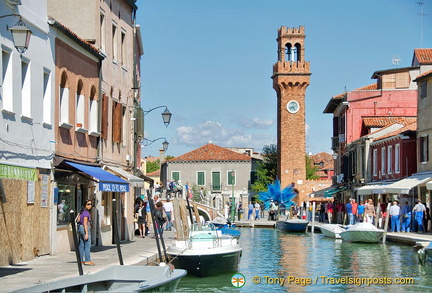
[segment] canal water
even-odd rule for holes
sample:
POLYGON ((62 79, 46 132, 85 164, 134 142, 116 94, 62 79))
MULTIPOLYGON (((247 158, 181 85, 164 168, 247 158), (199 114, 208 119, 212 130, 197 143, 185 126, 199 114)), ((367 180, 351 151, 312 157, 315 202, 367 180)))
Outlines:
POLYGON ((417 253, 411 246, 395 244, 371 244, 349 243, 338 240, 326 238, 320 233, 292 234, 269 228, 240 228, 241 234, 240 242, 243 249, 243 253, 238 273, 244 276, 245 282, 243 287, 237 288, 232 285, 231 280, 235 273, 229 273, 212 277, 200 278, 189 276, 184 277, 180 282, 175 292, 328 292, 432 292, 432 263, 430 259, 426 266, 419 265, 417 253))

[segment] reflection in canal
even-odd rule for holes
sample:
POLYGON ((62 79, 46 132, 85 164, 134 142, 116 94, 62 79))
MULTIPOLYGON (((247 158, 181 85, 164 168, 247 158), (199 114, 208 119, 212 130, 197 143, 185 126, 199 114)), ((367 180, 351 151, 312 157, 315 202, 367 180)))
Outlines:
POLYGON ((432 264, 430 260, 427 266, 419 266, 417 258, 417 253, 411 246, 392 244, 371 244, 349 243, 323 237, 321 234, 290 234, 273 229, 257 228, 241 228, 241 243, 243 250, 243 255, 239 272, 246 277, 246 285, 240 289, 231 286, 231 273, 210 278, 200 278, 188 277, 181 279, 177 292, 262 292, 266 291, 283 292, 379 292, 385 291, 398 292, 432 292, 432 264), (410 278, 414 284, 405 285, 387 284, 398 280, 394 278, 410 278), (381 282, 381 284, 360 284, 361 278, 370 282, 381 282), (260 284, 254 284, 252 280, 255 276, 260 278, 260 284), (341 284, 340 282, 355 283, 353 284, 341 284))

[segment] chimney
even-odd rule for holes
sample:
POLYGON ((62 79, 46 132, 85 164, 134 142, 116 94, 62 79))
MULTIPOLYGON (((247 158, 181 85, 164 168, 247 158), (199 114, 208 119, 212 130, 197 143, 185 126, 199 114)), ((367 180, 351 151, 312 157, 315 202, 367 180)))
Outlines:
POLYGON ((159 151, 160 155, 159 160, 160 158, 160 164, 164 163, 165 159, 165 151, 162 147, 159 151))

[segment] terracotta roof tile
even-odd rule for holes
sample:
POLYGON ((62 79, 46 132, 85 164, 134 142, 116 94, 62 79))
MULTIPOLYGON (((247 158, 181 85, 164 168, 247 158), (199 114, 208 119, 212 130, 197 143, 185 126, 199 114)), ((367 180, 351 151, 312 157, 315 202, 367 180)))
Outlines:
POLYGON ((418 81, 417 80, 429 75, 432 74, 432 70, 425 72, 422 74, 416 77, 414 81, 418 81))
POLYGON ((416 49, 414 50, 414 54, 416 57, 419 63, 419 64, 423 65, 432 64, 432 49, 428 49, 430 48, 426 49, 416 49))
POLYGON ((250 156, 242 154, 214 144, 209 143, 199 148, 169 160, 169 162, 194 161, 251 161, 252 159, 250 156))
POLYGON ((374 139, 374 142, 377 141, 397 135, 407 131, 416 131, 417 127, 417 122, 415 121, 403 127, 392 132, 386 134, 380 137, 374 139))
POLYGON ((147 173, 146 175, 151 177, 160 176, 160 169, 156 170, 150 173, 147 173))
POLYGON ((373 83, 373 84, 368 85, 352 90, 354 91, 369 90, 374 90, 378 89, 377 83, 373 83))
POLYGON ((312 159, 315 164, 318 164, 322 162, 324 163, 324 166, 319 170, 324 170, 333 169, 334 167, 334 163, 333 156, 330 154, 325 152, 321 152, 311 156, 312 159))
POLYGON ((363 117, 363 122, 365 126, 365 127, 369 128, 376 127, 384 127, 395 123, 399 123, 405 125, 415 122, 418 119, 415 117, 404 117, 386 116, 384 117, 380 116, 378 117, 363 117))

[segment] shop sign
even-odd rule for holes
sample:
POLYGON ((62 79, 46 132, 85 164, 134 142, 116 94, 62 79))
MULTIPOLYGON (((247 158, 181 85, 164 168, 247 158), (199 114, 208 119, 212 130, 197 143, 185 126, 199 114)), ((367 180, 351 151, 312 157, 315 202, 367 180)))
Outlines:
POLYGON ((8 165, 0 164, 0 178, 4 178, 19 179, 23 180, 36 181, 37 179, 36 169, 23 167, 8 165))
POLYGON ((105 182, 101 182, 100 181, 99 186, 100 191, 107 192, 128 192, 129 190, 129 185, 127 184, 122 184, 105 182))

